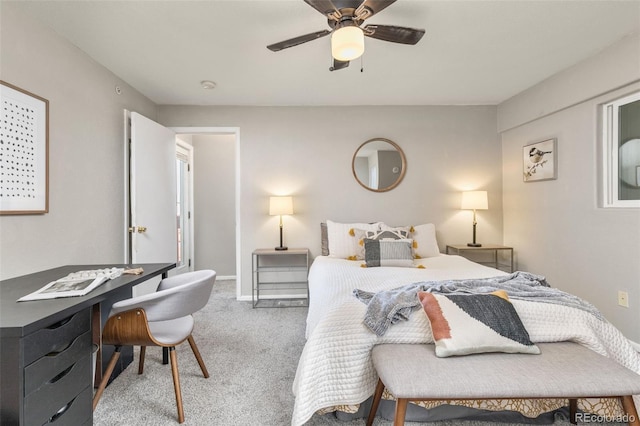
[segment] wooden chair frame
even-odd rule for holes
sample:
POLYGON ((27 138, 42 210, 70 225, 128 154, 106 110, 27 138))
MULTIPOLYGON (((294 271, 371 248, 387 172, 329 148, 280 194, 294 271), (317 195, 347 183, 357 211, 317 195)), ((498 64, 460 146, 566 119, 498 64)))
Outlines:
POLYGON ((141 346, 138 374, 143 374, 146 346, 157 346, 169 349, 171 367, 178 414, 178 423, 184 423, 184 413, 175 347, 187 340, 193 352, 205 378, 210 377, 206 367, 192 335, 180 341, 167 344, 159 342, 152 336, 145 311, 141 307, 116 314, 108 319, 103 331, 102 343, 112 345, 116 347, 102 378, 93 400, 94 411, 120 356, 121 347, 127 345, 141 346))

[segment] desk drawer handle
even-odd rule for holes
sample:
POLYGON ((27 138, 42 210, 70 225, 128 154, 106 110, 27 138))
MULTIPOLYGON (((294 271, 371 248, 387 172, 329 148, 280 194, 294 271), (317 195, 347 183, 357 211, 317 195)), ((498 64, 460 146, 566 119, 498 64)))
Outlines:
POLYGON ((65 325, 70 321, 71 321, 72 317, 69 317, 47 327, 46 328, 51 330, 59 328, 65 325))
POLYGON ((67 350, 75 344, 76 342, 84 337, 85 336, 81 335, 77 337, 72 341, 70 342, 64 347, 62 348, 56 348, 52 351, 46 354, 45 356, 50 357, 56 357, 58 356, 67 350))
POLYGON ((58 381, 68 374, 72 370, 75 365, 76 364, 74 364, 69 367, 48 381, 49 385, 50 384, 56 383, 58 381))
POLYGON ((50 424, 55 422, 72 406, 75 401, 75 397, 74 399, 58 410, 53 416, 49 418, 48 422, 44 424, 50 424))

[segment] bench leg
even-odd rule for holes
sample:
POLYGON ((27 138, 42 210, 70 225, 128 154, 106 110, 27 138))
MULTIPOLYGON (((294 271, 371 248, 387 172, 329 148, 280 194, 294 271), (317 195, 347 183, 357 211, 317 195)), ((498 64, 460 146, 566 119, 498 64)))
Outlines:
POLYGON ((640 420, 638 417, 638 413, 633 400, 633 397, 629 395, 630 396, 622 396, 621 398, 624 411, 629 417, 629 426, 640 426, 640 420))
POLYGON ((379 405, 385 386, 379 378, 375 391, 371 409, 367 421, 366 426, 372 426, 375 417, 378 409, 379 405))
POLYGON ((569 420, 571 424, 577 424, 576 416, 577 412, 577 399, 569 399, 569 409, 570 411, 569 420))
POLYGON ((406 415, 408 399, 402 398, 398 398, 396 402, 396 407, 394 421, 394 426, 404 426, 405 419, 406 415))

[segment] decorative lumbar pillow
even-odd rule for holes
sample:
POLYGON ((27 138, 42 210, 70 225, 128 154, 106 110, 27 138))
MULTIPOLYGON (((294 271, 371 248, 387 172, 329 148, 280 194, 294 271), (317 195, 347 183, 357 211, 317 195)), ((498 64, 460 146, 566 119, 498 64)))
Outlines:
POLYGON ((530 339, 529 335, 511 302, 504 291, 487 294, 436 294, 425 292, 419 292, 418 296, 424 311, 430 323, 435 343, 435 352, 437 357, 445 357, 490 352, 539 354, 540 350, 530 339))
POLYGON ((364 239, 365 256, 365 264, 362 266, 371 267, 388 266, 413 267, 412 239, 394 239, 390 240, 364 239))
POLYGON ((370 224, 366 223, 340 223, 326 220, 329 255, 331 257, 347 259, 355 256, 358 249, 357 241, 350 232, 353 229, 361 229, 369 231, 375 231, 379 229, 379 223, 374 223, 370 224))
POLYGON ((409 239, 409 230, 383 230, 369 231, 358 229, 353 229, 351 233, 357 240, 357 248, 356 255, 350 260, 363 260, 365 255, 365 250, 364 243, 365 239, 382 240, 390 240, 409 239))

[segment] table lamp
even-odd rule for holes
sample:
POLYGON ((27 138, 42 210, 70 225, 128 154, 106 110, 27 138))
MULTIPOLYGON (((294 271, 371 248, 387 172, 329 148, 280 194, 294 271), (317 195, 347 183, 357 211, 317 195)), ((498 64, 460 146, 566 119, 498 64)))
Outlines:
POLYGON ((466 210, 473 210, 473 239, 472 243, 468 243, 467 246, 472 247, 481 247, 482 245, 476 242, 476 228, 477 224, 476 215, 476 210, 488 210, 488 202, 487 191, 464 191, 462 195, 461 209, 466 210))
POLYGON ((283 245, 283 226, 282 215, 288 215, 293 214, 292 197, 288 196, 270 196, 270 202, 269 215, 276 215, 280 216, 280 221, 279 225, 280 231, 280 245, 274 249, 276 250, 286 250, 289 248, 283 245))

